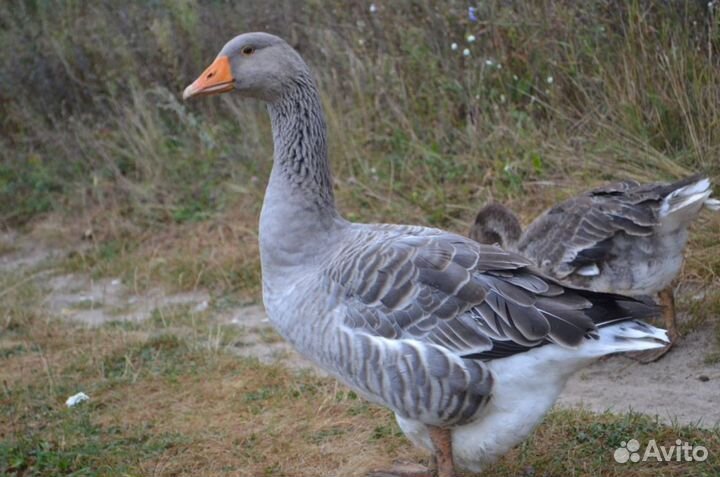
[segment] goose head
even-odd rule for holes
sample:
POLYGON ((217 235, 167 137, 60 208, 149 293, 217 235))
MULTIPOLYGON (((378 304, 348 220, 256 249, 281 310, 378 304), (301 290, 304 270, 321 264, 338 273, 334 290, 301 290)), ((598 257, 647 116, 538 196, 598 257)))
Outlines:
POLYGON ((521 225, 518 219, 512 211, 506 207, 498 203, 491 203, 479 210, 469 234, 470 238, 480 243, 489 244, 498 244, 504 248, 513 248, 517 243, 521 237, 522 231, 521 225))
POLYGON ((308 72, 308 68, 298 53, 281 38, 267 33, 254 32, 239 35, 226 43, 210 66, 191 84, 184 90, 183 99, 225 93, 235 91, 245 96, 272 102, 282 97, 284 92, 291 87, 297 78, 308 72))

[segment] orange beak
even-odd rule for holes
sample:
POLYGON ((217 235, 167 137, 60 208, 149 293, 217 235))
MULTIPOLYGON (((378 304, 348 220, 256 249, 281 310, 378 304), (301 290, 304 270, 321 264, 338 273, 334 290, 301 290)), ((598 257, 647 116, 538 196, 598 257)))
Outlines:
POLYGON ((191 84, 183 91, 183 99, 187 99, 193 97, 224 93, 234 89, 234 78, 231 71, 230 62, 228 56, 220 56, 191 84))

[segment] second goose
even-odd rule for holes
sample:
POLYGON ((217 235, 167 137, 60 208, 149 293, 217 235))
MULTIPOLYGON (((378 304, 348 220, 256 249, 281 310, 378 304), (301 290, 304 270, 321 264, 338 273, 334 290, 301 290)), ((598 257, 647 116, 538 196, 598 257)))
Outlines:
MULTIPOLYGON (((717 211, 720 201, 711 198, 710 180, 706 177, 696 175, 676 182, 643 184, 633 181, 625 181, 605 186, 567 200, 549 209, 536 218, 523 233, 519 220, 512 211, 500 204, 492 203, 479 210, 469 236, 480 243, 497 243, 528 258, 545 273, 570 286, 596 291, 635 296, 658 295, 663 308, 664 321, 672 340, 678 338, 672 282, 679 273, 683 262, 683 253, 688 237, 688 228, 703 206, 717 211)), ((657 359, 669 349, 668 347, 636 356, 640 361, 649 362, 657 359)))

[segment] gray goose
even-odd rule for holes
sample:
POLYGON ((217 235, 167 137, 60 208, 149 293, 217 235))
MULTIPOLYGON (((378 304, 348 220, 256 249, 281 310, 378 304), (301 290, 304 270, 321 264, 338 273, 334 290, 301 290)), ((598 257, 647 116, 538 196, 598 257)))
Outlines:
MULTIPOLYGON (((684 249, 688 238, 688 228, 703 206, 716 210, 720 207, 720 201, 711 198, 710 180, 700 174, 674 182, 642 184, 635 181, 625 181, 607 185, 569 199, 549 209, 536 218, 523 233, 519 220, 512 211, 499 203, 492 203, 479 210, 469 236, 480 243, 498 244, 507 249, 515 251, 528 258, 546 274, 569 286, 591 290, 633 296, 658 295, 663 308, 663 316, 672 342, 678 338, 672 282, 681 269, 684 249)), ((662 349, 640 354, 637 358, 644 362, 656 360, 669 350, 670 344, 662 349)))
POLYGON ((625 297, 568 289, 534 271, 523 256, 437 229, 415 226, 352 223, 342 218, 336 209, 327 154, 326 124, 318 90, 307 64, 283 39, 265 33, 246 33, 227 42, 211 65, 183 93, 184 98, 229 92, 266 101, 271 120, 274 143, 274 162, 263 204, 259 228, 264 306, 273 325, 299 352, 363 396, 394 411, 401 429, 414 443, 434 452, 440 477, 454 476, 455 465, 477 471, 523 440, 552 405, 570 375, 604 354, 658 348, 668 340, 665 332, 637 320, 656 314, 656 308, 625 297))

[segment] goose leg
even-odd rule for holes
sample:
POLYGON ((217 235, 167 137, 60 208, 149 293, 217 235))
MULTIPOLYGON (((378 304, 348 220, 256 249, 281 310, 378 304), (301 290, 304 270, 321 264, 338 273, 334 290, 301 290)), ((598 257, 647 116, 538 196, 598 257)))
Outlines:
POLYGON ((679 331, 677 327, 674 294, 672 285, 670 286, 660 292, 659 295, 660 302, 663 307, 662 313, 666 328, 669 334, 671 342, 675 342, 680 336, 679 331))
POLYGON ((677 326, 676 320, 675 305, 673 287, 669 286, 658 293, 659 301, 662 307, 662 317, 670 339, 671 343, 662 348, 630 354, 628 356, 643 364, 647 364, 658 360, 668 352, 680 336, 677 326))
POLYGON ((437 465, 438 477, 454 477, 455 475, 452 448, 452 436, 450 430, 432 426, 427 426, 431 440, 435 448, 435 457, 437 465))

